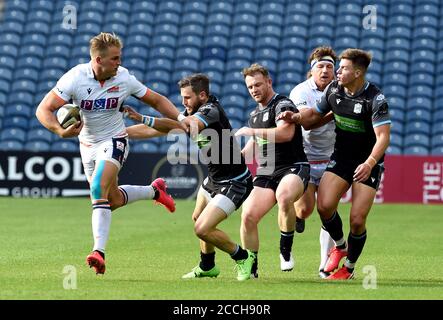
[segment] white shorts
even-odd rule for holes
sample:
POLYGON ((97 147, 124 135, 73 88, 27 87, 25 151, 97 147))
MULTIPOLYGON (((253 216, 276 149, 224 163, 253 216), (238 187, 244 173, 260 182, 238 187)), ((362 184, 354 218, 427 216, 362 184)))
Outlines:
POLYGON ((80 143, 80 152, 85 173, 89 182, 94 171, 96 163, 101 160, 109 161, 115 164, 118 168, 120 170, 128 155, 129 150, 128 137, 120 137, 118 138, 112 138, 103 142, 89 146, 80 143))
POLYGON ((327 167, 328 163, 329 162, 319 163, 311 163, 310 161, 310 179, 309 183, 316 185, 318 187, 322 176, 327 167))
POLYGON ((230 216, 236 209, 236 207, 233 201, 226 196, 222 194, 216 194, 213 198, 201 185, 198 193, 206 198, 207 202, 212 205, 219 208, 225 212, 227 216, 230 216))

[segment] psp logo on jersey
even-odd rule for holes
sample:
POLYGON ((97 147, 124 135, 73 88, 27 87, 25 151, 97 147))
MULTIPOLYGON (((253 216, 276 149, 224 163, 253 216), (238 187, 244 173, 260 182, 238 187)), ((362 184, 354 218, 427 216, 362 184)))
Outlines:
POLYGON ((125 147, 124 143, 120 141, 116 141, 116 148, 121 151, 123 152, 125 147))
POLYGON ((362 104, 358 103, 357 102, 354 106, 354 113, 359 114, 361 113, 362 109, 362 104))

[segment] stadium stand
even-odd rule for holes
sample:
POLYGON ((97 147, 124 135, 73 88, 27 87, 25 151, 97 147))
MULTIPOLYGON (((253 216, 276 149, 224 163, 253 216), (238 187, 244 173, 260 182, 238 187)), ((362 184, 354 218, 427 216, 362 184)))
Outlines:
MULTIPOLYGON (((247 0, 243 1, 221 0, 217 1, 145 0, 110 1, 100 0, 40 0, 36 1, 8 0, 0 13, 0 146, 2 150, 57 151, 77 150, 74 140, 64 141, 46 134, 38 135, 37 131, 41 128, 34 115, 36 106, 61 75, 74 65, 88 61, 88 42, 91 36, 101 31, 115 32, 124 40, 123 65, 149 86, 166 96, 181 109, 181 103, 177 83, 181 77, 191 72, 206 72, 212 77, 212 89, 219 97, 236 126, 244 125, 254 104, 244 86, 241 69, 256 61, 265 64, 271 71, 276 89, 287 96, 294 85, 302 81, 309 67, 306 60, 312 48, 319 45, 333 45, 338 53, 349 47, 360 47, 373 52, 373 60, 368 73, 368 79, 381 87, 390 104, 390 111, 393 122, 391 144, 387 153, 398 154, 443 154, 443 35, 440 15, 443 11, 443 1, 397 1, 375 0, 370 3, 377 11, 376 29, 366 28, 363 24, 364 3, 358 0, 342 3, 336 0, 326 1, 247 0), (73 30, 63 28, 63 10, 67 4, 77 8, 77 28, 73 30)), ((164 150, 167 145, 160 139, 132 143, 134 152, 154 152, 164 150)), ((156 111, 131 98, 130 102, 138 109, 156 115, 156 111)))

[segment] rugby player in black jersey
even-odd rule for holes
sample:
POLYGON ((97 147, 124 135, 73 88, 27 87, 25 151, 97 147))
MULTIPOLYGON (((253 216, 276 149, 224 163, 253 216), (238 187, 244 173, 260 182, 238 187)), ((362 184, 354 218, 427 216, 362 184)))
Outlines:
MULTIPOLYGON (((220 271, 215 262, 215 247, 229 254, 236 264, 237 270, 237 279, 241 281, 249 279, 255 256, 253 252, 244 249, 232 241, 226 233, 218 229, 218 225, 240 207, 252 190, 252 176, 247 167, 239 146, 232 132, 232 128, 226 115, 217 98, 209 93, 209 78, 203 74, 194 74, 180 80, 179 83, 183 104, 185 108, 182 119, 178 119, 190 127, 190 136, 197 144, 201 151, 201 159, 208 167, 208 176, 204 181, 198 192, 195 208, 192 217, 194 223, 194 232, 200 240, 201 262, 182 278, 218 277, 220 271)), ((127 132, 131 138, 148 138, 165 134, 174 129, 180 129, 181 125, 179 122, 163 118, 154 118, 140 115, 131 108, 126 108, 130 118, 144 124, 128 127, 127 132)))
MULTIPOLYGON (((242 213, 241 236, 243 247, 252 251, 257 255, 259 248, 258 224, 265 214, 269 212, 277 202, 278 206, 278 223, 281 231, 280 244, 280 266, 282 271, 291 271, 294 267, 294 259, 291 253, 295 227, 296 215, 293 203, 302 196, 308 185, 310 168, 302 144, 301 126, 283 121, 277 121, 276 118, 284 111, 299 112, 290 99, 274 92, 271 78, 267 69, 259 64, 254 64, 243 70, 246 85, 251 96, 258 104, 255 110, 250 114, 249 127, 242 127, 235 135, 251 137, 242 151, 247 154, 251 148, 255 149, 258 156, 258 163, 257 174, 254 180, 254 188, 250 195, 243 205, 242 213)), ((252 271, 252 276, 257 276, 257 260, 252 271)))
POLYGON ((351 279, 354 274, 355 265, 363 249, 367 237, 366 226, 366 220, 374 200, 384 169, 384 154, 389 144, 390 138, 390 120, 387 101, 380 89, 366 80, 365 75, 371 60, 371 54, 359 49, 346 49, 340 56, 340 64, 337 73, 337 81, 333 81, 326 90, 320 102, 315 108, 306 109, 299 113, 286 112, 280 115, 279 119, 309 127, 318 121, 329 111, 333 112, 336 125, 336 140, 333 154, 325 172, 321 179, 318 192, 318 209, 323 225, 334 240, 336 245, 331 252, 324 271, 331 272, 338 268, 341 258, 346 257, 344 264, 340 269, 326 279, 339 280, 351 279), (343 194, 352 186, 352 200, 350 216, 350 231, 346 242, 344 237, 341 219, 336 210, 343 194))

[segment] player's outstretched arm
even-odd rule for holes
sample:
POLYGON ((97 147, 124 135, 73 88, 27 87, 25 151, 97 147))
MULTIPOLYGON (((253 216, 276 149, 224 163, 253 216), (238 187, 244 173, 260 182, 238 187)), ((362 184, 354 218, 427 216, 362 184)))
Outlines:
POLYGON ((161 136, 173 130, 183 130, 183 126, 180 122, 165 118, 159 118, 142 115, 129 106, 124 106, 124 111, 129 118, 137 122, 141 122, 143 124, 139 125, 131 126, 126 129, 129 137, 134 139, 151 138, 161 136))
POLYGON ((150 89, 141 99, 143 102, 148 104, 154 108, 166 117, 174 120, 178 120, 177 119, 180 113, 177 108, 173 105, 171 101, 164 96, 150 89))
POLYGON ((78 136, 82 128, 83 124, 79 121, 65 129, 61 127, 55 116, 54 112, 62 106, 68 102, 59 97, 54 93, 51 90, 43 99, 38 106, 36 110, 36 117, 44 127, 63 138, 68 138, 78 136))
POLYGON ((303 108, 297 113, 290 111, 285 111, 281 113, 277 116, 277 120, 283 120, 287 122, 294 123, 300 125, 302 125, 305 130, 310 130, 319 127, 332 120, 333 116, 332 111, 325 116, 324 116, 312 108, 303 108))

